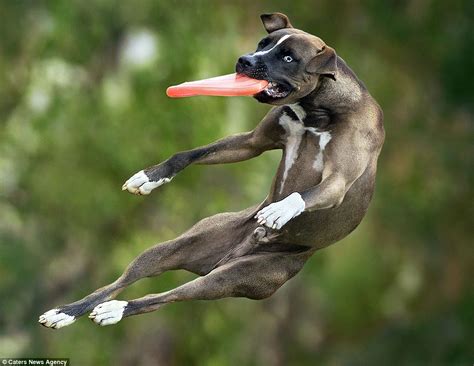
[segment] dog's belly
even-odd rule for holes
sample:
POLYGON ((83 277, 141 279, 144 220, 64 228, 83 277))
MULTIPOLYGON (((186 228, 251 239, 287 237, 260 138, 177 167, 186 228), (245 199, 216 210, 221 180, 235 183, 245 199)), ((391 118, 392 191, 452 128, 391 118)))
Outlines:
MULTIPOLYGON (((281 230, 278 240, 284 242, 299 245, 309 246, 315 249, 323 248, 345 237, 359 225, 366 213, 373 194, 375 183, 376 161, 367 168, 362 176, 357 179, 346 194, 342 204, 336 208, 325 209, 306 212, 288 222, 281 230)), ((315 186, 321 181, 321 173, 312 173, 304 163, 301 166, 297 165, 287 181, 284 185, 281 196, 279 192, 280 186, 276 183, 272 193, 277 201, 293 192, 300 192, 315 186)))

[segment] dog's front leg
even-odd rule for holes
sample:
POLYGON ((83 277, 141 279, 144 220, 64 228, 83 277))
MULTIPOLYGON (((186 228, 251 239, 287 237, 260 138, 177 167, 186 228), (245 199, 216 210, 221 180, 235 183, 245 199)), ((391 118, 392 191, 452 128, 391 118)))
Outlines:
POLYGON ((347 192, 355 181, 362 175, 370 163, 374 164, 373 151, 379 147, 367 140, 365 132, 349 130, 340 132, 333 138, 325 152, 324 161, 324 168, 322 172, 322 179, 319 184, 299 192, 294 192, 282 200, 270 204, 259 211, 255 217, 260 224, 275 229, 280 229, 289 221, 303 212, 326 209, 337 207, 342 203, 347 192))
POLYGON ((177 153, 162 163, 140 171, 127 180, 123 186, 122 189, 138 195, 147 195, 154 189, 172 180, 174 176, 189 165, 194 163, 199 164, 212 164, 229 163, 241 161, 249 159, 259 155, 272 146, 267 146, 266 141, 259 134, 253 131, 245 133, 234 135, 205 146, 191 150, 177 153))
POLYGON ((346 182, 343 177, 338 174, 333 174, 318 185, 300 193, 294 192, 282 200, 277 202, 272 203, 259 211, 255 217, 258 221, 258 223, 274 229, 279 229, 294 217, 299 216, 302 212, 335 207, 339 205, 343 200, 346 190, 346 182))

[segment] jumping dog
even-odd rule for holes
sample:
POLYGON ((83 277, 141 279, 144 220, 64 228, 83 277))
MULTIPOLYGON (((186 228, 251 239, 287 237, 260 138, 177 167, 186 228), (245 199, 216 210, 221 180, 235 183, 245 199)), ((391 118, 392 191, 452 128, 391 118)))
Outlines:
POLYGON ((70 324, 89 311, 91 320, 100 325, 115 324, 124 317, 153 311, 170 302, 190 300, 212 300, 228 297, 267 298, 299 271, 314 252, 342 239, 357 227, 366 213, 374 191, 377 160, 384 141, 383 115, 381 109, 364 85, 336 52, 318 37, 294 28, 285 14, 273 13, 260 16, 268 35, 259 42, 257 50, 238 58, 236 72, 255 79, 270 81, 267 88, 254 96, 257 100, 274 106, 253 131, 230 136, 206 146, 178 153, 161 163, 138 172, 125 182, 123 189, 135 194, 146 195, 161 185, 170 182, 178 173, 191 164, 217 164, 238 162, 253 158, 268 150, 282 149, 282 158, 267 197, 262 203, 239 212, 222 213, 204 219, 176 239, 155 245, 139 255, 116 281, 73 303, 55 308, 40 316, 39 322, 49 328, 59 328, 70 324), (181 268, 199 275, 196 279, 166 292, 127 301, 113 300, 124 288, 140 279, 181 268))

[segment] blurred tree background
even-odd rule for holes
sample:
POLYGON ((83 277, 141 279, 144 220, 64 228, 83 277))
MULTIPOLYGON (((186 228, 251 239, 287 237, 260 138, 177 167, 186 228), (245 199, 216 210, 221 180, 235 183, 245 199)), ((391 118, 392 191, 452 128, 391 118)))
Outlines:
MULTIPOLYGON (((474 358, 474 313, 472 229, 473 207, 474 5, 473 1, 341 1, 222 1, 106 0, 82 1, 0 0, 0 357, 70 357, 72 365, 472 365, 474 358), (57 332, 39 326, 37 316, 56 305, 68 303, 115 279, 135 256, 152 244, 176 237, 201 218, 219 212, 243 209, 265 198, 281 154, 273 151, 253 160, 233 165, 191 167, 147 198, 120 192, 121 184, 134 172, 163 160, 174 152, 202 145, 229 134, 252 129, 270 108, 247 98, 200 97, 178 100, 167 99, 164 89, 171 84, 233 72, 236 57, 253 49, 264 33, 258 14, 275 11, 285 12, 295 26, 321 37, 343 57, 367 86, 384 110, 387 138, 379 163, 377 191, 367 217, 356 231, 341 242, 315 254, 303 271, 268 300, 226 299, 213 302, 192 302, 169 305, 153 313, 130 318, 110 327, 97 327, 85 318, 57 332)), ((191 274, 178 271, 138 282, 118 297, 128 299, 169 289, 193 278, 191 274)))

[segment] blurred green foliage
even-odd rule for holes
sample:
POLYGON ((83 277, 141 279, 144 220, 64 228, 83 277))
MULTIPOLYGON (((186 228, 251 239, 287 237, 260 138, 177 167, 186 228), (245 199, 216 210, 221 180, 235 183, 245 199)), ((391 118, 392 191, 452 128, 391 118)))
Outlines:
MULTIPOLYGON (((0 356, 70 357, 73 365, 469 365, 474 361, 472 214, 473 161, 474 9, 472 1, 260 1, 80 1, 0 0, 0 356), (113 327, 100 328, 83 319, 57 333, 37 325, 38 314, 61 303, 68 303, 115 279, 136 255, 154 243, 176 237, 200 218, 222 211, 239 210, 264 199, 281 153, 267 153, 252 161, 226 166, 190 167, 168 185, 148 197, 137 197, 120 192, 121 183, 137 170, 165 159, 172 153, 204 144, 231 133, 252 129, 270 108, 247 98, 210 98, 168 99, 163 91, 171 84, 233 72, 236 57, 252 50, 264 33, 257 15, 278 10, 288 14, 294 25, 320 37, 337 50, 369 88, 384 110, 387 140, 379 162, 378 187, 365 222, 345 240, 316 254, 299 274, 270 299, 259 302, 243 299, 173 304, 153 313, 128 319, 113 327)), ((172 288, 194 277, 188 273, 172 272, 155 279, 142 280, 119 296, 124 300, 172 288)))

